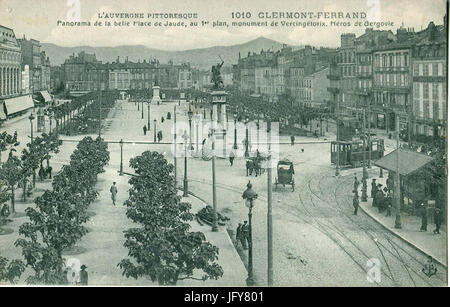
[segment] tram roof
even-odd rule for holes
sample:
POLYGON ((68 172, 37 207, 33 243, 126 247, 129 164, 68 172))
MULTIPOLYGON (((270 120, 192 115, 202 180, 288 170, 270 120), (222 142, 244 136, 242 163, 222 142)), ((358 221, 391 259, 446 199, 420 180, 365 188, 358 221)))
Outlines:
POLYGON ((400 175, 404 176, 408 176, 417 171, 429 163, 434 159, 427 155, 414 151, 403 149, 397 149, 378 160, 374 162, 374 166, 375 165, 389 171, 397 172, 397 150, 399 150, 399 171, 400 175))

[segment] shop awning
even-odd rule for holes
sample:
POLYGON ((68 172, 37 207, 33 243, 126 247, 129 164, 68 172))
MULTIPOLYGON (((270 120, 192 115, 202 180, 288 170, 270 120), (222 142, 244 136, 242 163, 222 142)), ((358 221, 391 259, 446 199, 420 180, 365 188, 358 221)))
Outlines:
MULTIPOLYGON (((403 149, 399 149, 399 171, 400 175, 404 176, 408 176, 417 171, 429 163, 434 159, 427 155, 414 151, 403 149)), ((389 171, 396 172, 397 170, 397 150, 394 151, 374 162, 374 166, 375 165, 381 168, 389 171)))
POLYGON ((6 110, 6 114, 9 115, 15 114, 15 113, 26 110, 35 106, 31 95, 27 95, 25 96, 21 96, 3 100, 6 110))
POLYGON ((41 91, 40 93, 44 99, 45 103, 50 102, 52 99, 50 95, 47 91, 41 91))

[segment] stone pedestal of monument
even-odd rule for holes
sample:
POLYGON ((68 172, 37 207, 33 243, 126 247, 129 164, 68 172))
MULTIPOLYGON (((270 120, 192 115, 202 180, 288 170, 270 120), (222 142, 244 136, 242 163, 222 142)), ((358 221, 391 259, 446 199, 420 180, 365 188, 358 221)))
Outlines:
POLYGON ((154 86, 153 87, 153 96, 151 102, 152 104, 156 104, 159 105, 162 101, 160 97, 160 86, 156 85, 154 86))
POLYGON ((222 90, 216 90, 211 93, 212 99, 212 109, 213 113, 212 122, 212 126, 215 132, 215 151, 217 157, 226 158, 228 157, 227 142, 227 121, 226 110, 227 98, 226 100, 227 93, 222 90))

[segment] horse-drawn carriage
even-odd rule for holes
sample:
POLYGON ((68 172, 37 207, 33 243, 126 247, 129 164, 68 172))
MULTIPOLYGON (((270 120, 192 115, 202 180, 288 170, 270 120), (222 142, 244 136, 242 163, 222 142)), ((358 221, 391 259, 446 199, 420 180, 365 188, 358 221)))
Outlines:
POLYGON ((261 174, 265 172, 265 167, 261 165, 263 161, 267 161, 269 156, 265 153, 257 151, 256 156, 246 158, 246 168, 247 176, 251 175, 254 173, 256 177, 261 174))
POLYGON ((294 191, 294 186, 295 186, 293 174, 294 174, 294 167, 292 162, 286 159, 287 160, 280 160, 277 165, 277 176, 275 179, 275 184, 277 189, 279 183, 280 184, 284 186, 282 187, 285 187, 285 185, 291 185, 292 187, 292 191, 294 191))

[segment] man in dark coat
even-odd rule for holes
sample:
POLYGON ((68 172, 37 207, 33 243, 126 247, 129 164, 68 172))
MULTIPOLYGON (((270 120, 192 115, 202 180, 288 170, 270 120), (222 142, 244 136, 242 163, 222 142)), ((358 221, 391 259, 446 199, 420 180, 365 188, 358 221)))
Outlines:
POLYGON ((147 130, 147 128, 145 124, 143 127, 144 136, 145 134, 146 136, 147 130))
POLYGON ((247 244, 247 243, 249 239, 249 226, 247 223, 247 221, 244 221, 244 223, 241 228, 241 234, 240 238, 243 249, 248 249, 247 244))
POLYGON ((383 199, 383 194, 381 190, 381 184, 378 184, 377 190, 374 197, 372 205, 375 207, 378 207, 380 203, 383 199))
POLYGON ((354 180, 354 191, 358 191, 358 188, 360 183, 355 175, 354 180))
POLYGON ((435 208, 434 216, 434 220, 436 227, 437 228, 433 231, 435 234, 439 234, 441 223, 441 209, 438 207, 435 208))
POLYGON ((291 142, 291 146, 293 146, 295 142, 295 136, 293 135, 292 134, 290 138, 291 142))
POLYGON ((427 231, 427 215, 426 206, 424 202, 422 201, 420 205, 419 211, 421 218, 421 226, 420 231, 427 231))
POLYGON ((371 198, 374 198, 375 196, 375 192, 376 194, 377 188, 376 179, 372 179, 371 186, 371 198))
POLYGON ((357 215, 358 210, 359 206, 359 199, 357 194, 355 193, 353 200, 354 211, 354 215, 357 215))
POLYGON ((47 173, 49 179, 52 179, 52 167, 49 165, 46 170, 46 174, 47 173))
POLYGON ((87 266, 83 264, 81 267, 80 276, 80 284, 84 286, 87 286, 88 284, 88 274, 86 270, 87 266))

